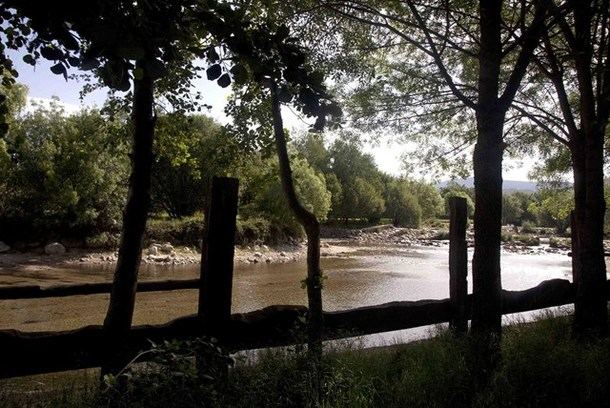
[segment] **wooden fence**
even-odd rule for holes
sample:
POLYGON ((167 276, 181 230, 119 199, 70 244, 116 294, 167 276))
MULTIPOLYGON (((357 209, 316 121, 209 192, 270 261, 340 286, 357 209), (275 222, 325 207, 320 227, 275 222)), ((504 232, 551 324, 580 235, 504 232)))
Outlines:
MULTIPOLYGON (((214 178, 211 203, 207 215, 200 279, 159 281, 138 283, 138 292, 200 289, 198 314, 182 317, 162 325, 133 326, 121 352, 130 357, 150 346, 149 340, 157 342, 169 338, 182 339, 205 335, 215 335, 224 346, 233 351, 294 344, 303 341, 301 326, 308 309, 303 306, 273 306, 247 313, 230 314, 235 222, 237 199, 237 179, 214 178)), ((448 322, 454 331, 465 332, 471 312, 471 295, 467 294, 466 204, 457 197, 451 203, 450 254, 450 299, 393 302, 374 306, 334 312, 324 312, 324 335, 327 340, 392 331, 448 322)), ((100 366, 108 356, 107 339, 102 326, 94 325, 68 331, 40 332, 0 331, 0 378, 19 376, 100 366)), ((503 291, 503 313, 508 314, 574 303, 575 287, 567 280, 556 279, 546 281, 526 291, 503 291)), ((109 283, 88 284, 41 287, 32 285, 0 287, 0 299, 27 299, 108 293, 111 287, 109 283)), ((610 293, 610 281, 605 289, 610 293)))

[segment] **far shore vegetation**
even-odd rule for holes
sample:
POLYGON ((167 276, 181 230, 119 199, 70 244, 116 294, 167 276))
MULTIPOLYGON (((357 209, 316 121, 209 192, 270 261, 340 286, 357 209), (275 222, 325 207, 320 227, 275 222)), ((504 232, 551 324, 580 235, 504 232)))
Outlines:
MULTIPOLYGON (((0 240, 17 249, 27 249, 53 241, 62 241, 73 247, 96 249, 113 249, 118 245, 129 170, 129 122, 126 116, 109 117, 96 109, 86 109, 68 115, 57 103, 25 111, 18 109, 8 134, 0 142, 0 240)), ((240 179, 240 202, 236 240, 238 244, 264 243, 275 244, 302 237, 301 227, 296 223, 282 195, 276 160, 271 147, 254 149, 235 143, 231 130, 202 115, 168 114, 158 118, 152 181, 153 210, 147 226, 146 239, 150 242, 169 242, 198 248, 203 226, 203 216, 210 178, 214 175, 229 175, 240 179)), ((328 227, 357 228, 383 223, 412 228, 439 225, 438 218, 448 218, 448 197, 461 196, 467 199, 470 217, 474 210, 474 190, 451 181, 442 187, 425 180, 390 175, 379 170, 370 154, 364 153, 361 140, 351 133, 341 133, 331 140, 316 133, 291 134, 289 148, 297 191, 304 204, 328 227)), ((541 232, 569 236, 569 214, 573 207, 573 194, 569 185, 546 183, 534 192, 519 191, 505 192, 503 199, 502 223, 519 227, 502 235, 504 240, 536 244, 536 239, 522 235, 541 232), (518 230, 521 235, 512 236, 518 230)), ((22 108, 27 90, 22 86, 14 95, 15 103, 22 108)))

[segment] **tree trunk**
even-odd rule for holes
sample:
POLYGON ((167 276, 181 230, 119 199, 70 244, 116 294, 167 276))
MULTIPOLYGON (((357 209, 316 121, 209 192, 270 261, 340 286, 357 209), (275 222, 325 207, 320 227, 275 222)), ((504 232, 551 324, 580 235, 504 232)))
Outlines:
POLYGON ((479 95, 476 114, 478 136, 473 158, 475 187, 475 210, 474 219, 475 247, 473 261, 473 312, 471 330, 475 335, 501 334, 501 287, 500 264, 502 200, 502 181, 503 127, 506 110, 500 106, 498 96, 502 45, 500 33, 502 1, 480 1, 481 25, 478 86, 479 95))
POLYGON ((323 328, 321 283, 320 252, 320 226, 316 217, 301 204, 296 194, 294 186, 281 114, 281 105, 277 93, 277 86, 274 82, 271 87, 273 120, 274 132, 279 163, 280 176, 283 190, 289 206, 298 222, 303 226, 307 237, 307 277, 306 282, 309 312, 308 319, 308 343, 310 355, 314 362, 319 362, 322 354, 322 340, 323 328))
MULTIPOLYGON (((146 73, 142 79, 134 81, 133 119, 133 142, 131 159, 132 164, 127 201, 123 216, 123 222, 121 238, 109 306, 104 323, 104 328, 112 346, 120 345, 120 339, 127 333, 131 326, 134 309, 139 265, 141 260, 141 254, 146 223, 151 201, 151 173, 153 157, 154 118, 153 107, 153 81, 146 73)), ((117 350, 108 350, 115 355, 117 350)))
POLYGON ((475 247, 473 259, 473 303, 472 332, 476 334, 501 334, 501 282, 500 261, 501 239, 502 183, 502 158, 503 154, 502 135, 504 115, 500 114, 489 114, 487 115, 477 115, 477 121, 479 138, 475 147, 474 158, 475 202, 474 227, 475 237, 475 247))
POLYGON ((578 336, 601 336, 607 334, 607 322, 608 316, 607 301, 604 289, 604 283, 606 279, 606 269, 603 242, 603 231, 605 211, 605 204, 603 174, 603 152, 604 134, 593 127, 592 131, 586 135, 585 156, 585 186, 584 213, 578 222, 579 226, 577 231, 578 239, 577 265, 578 279, 577 291, 575 303, 574 330, 578 336))
MULTIPOLYGON (((593 10, 591 1, 581 1, 574 9, 575 50, 574 55, 579 94, 579 106, 582 132, 584 136, 584 201, 581 206, 582 214, 578 214, 578 241, 577 266, 578 284, 575 304, 574 331, 578 336, 603 335, 607 334, 607 301, 603 288, 606 276, 603 242, 603 230, 605 211, 605 203, 603 179, 603 157, 605 129, 608 117, 598 115, 603 109, 596 113, 596 102, 591 68, 593 57, 591 30, 593 10)), ((579 200, 583 199, 580 195, 579 200)))

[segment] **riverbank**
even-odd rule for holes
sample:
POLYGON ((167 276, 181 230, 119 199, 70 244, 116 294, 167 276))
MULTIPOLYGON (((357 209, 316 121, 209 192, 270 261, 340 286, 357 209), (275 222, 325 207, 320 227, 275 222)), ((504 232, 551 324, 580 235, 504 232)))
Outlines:
MULTIPOLYGON (((336 257, 347 256, 365 247, 391 246, 396 247, 448 247, 448 232, 441 228, 425 228, 415 229, 394 227, 389 224, 361 229, 322 228, 321 257, 336 257)), ((0 254, 0 267, 36 269, 63 265, 110 265, 116 263, 118 255, 117 251, 69 247, 52 254, 45 253, 45 247, 37 247, 24 252, 11 250, 0 254)), ((237 245, 235 249, 235 264, 280 263, 298 262, 306 257, 306 244, 305 240, 291 239, 285 243, 273 246, 261 244, 237 245)), ((151 244, 143 250, 142 265, 165 265, 169 266, 198 264, 201 260, 200 250, 194 246, 174 245, 170 242, 160 242, 151 244)), ((540 237, 529 235, 506 235, 502 247, 507 252, 523 254, 566 254, 569 250, 569 238, 540 237)), ((469 230, 466 237, 470 248, 474 245, 473 232, 469 230)))

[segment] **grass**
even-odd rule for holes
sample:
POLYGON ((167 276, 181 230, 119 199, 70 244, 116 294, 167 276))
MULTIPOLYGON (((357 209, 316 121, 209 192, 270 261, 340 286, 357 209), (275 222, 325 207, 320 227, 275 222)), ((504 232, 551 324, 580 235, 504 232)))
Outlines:
MULTIPOLYGON (((575 342, 570 336, 570 317, 545 315, 538 322, 511 325, 505 328, 501 345, 502 359, 487 386, 476 389, 469 344, 466 339, 457 339, 447 332, 441 332, 433 338, 408 344, 368 349, 351 342, 327 351, 324 358, 322 394, 324 407, 595 407, 607 406, 610 399, 610 339, 600 340, 585 344, 575 342)), ((191 368, 170 364, 152 374, 136 370, 130 374, 131 390, 110 402, 92 386, 68 387, 45 393, 16 393, 0 395, 0 407, 36 406, 41 407, 127 406, 134 407, 208 406, 215 407, 307 407, 311 385, 306 356, 301 347, 262 351, 256 358, 239 360, 231 371, 226 385, 221 388, 202 386, 191 368)), ((173 349, 170 354, 174 356, 178 353, 173 349)))

